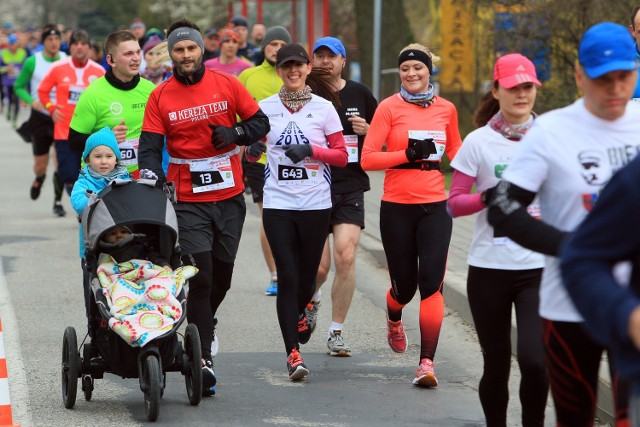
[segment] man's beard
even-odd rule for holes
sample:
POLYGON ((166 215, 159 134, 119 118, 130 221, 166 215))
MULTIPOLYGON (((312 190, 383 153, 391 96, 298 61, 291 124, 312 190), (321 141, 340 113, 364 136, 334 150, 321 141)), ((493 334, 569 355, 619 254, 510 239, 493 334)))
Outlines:
POLYGON ((200 57, 192 62, 193 66, 192 70, 188 72, 186 72, 181 64, 174 61, 174 65, 179 74, 188 77, 192 76, 195 73, 201 68, 202 64, 202 56, 200 56, 200 57))

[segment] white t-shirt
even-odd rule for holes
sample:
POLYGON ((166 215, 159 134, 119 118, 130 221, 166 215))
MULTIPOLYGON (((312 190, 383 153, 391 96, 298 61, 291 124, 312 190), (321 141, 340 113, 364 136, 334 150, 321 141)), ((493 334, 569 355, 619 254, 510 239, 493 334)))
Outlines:
MULTIPOLYGON (((504 179, 520 187, 538 194, 542 217, 545 222, 563 231, 573 231, 587 215, 604 186, 613 174, 633 159, 638 152, 640 145, 640 104, 629 101, 624 116, 614 121, 605 120, 588 113, 582 98, 569 106, 541 115, 523 139, 519 150, 504 174, 504 179)), ((547 256, 541 285, 540 304, 540 315, 546 319, 558 321, 581 322, 582 318, 573 305, 562 283, 558 258, 547 256)))
MULTIPOLYGON (((487 125, 468 134, 456 156, 451 163, 452 167, 465 174, 476 178, 476 191, 481 192, 496 185, 499 181, 505 169, 510 162, 521 141, 510 141, 487 125)), ((544 264, 544 259, 542 255, 522 247, 506 237, 494 235, 494 228, 487 223, 487 209, 483 209, 476 217, 473 239, 469 251, 467 260, 469 265, 485 268, 509 270, 520 270, 542 268, 544 264)), ((536 199, 529 208, 530 213, 539 215, 539 207, 536 199)))
POLYGON ((267 161, 265 169, 265 178, 263 202, 263 208, 298 210, 314 210, 331 208, 331 169, 324 162, 308 157, 295 165, 283 152, 291 145, 309 143, 315 146, 329 148, 326 136, 343 130, 340 119, 332 103, 313 94, 311 100, 295 113, 287 109, 276 94, 259 102, 260 108, 268 116, 271 128, 267 136, 267 161))

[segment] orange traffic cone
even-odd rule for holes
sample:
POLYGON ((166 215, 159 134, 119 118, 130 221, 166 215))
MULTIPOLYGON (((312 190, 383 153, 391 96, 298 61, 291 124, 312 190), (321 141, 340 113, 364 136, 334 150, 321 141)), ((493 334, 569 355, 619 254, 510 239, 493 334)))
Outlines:
POLYGON ((5 354, 1 318, 0 321, 0 426, 8 426, 19 427, 19 425, 13 423, 9 389, 8 374, 6 359, 5 354))

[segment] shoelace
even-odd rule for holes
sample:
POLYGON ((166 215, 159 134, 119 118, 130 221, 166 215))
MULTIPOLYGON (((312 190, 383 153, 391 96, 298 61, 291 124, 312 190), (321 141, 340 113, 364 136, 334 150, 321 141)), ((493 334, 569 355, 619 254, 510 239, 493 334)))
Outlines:
POLYGON ((391 331, 391 335, 392 335, 391 339, 395 341, 403 341, 404 339, 404 328, 402 324, 401 324, 397 326, 392 326, 391 331))
POLYGON ((343 347, 345 346, 342 336, 341 338, 341 334, 334 334, 335 340, 335 346, 338 347, 343 347))
POLYGON ((291 353, 289 357, 289 364, 294 367, 302 363, 302 359, 301 356, 298 351, 294 349, 291 353))
POLYGON ((433 373, 434 371, 433 367, 433 363, 429 363, 429 361, 427 360, 423 361, 425 362, 420 363, 420 371, 424 374, 429 373, 433 373))

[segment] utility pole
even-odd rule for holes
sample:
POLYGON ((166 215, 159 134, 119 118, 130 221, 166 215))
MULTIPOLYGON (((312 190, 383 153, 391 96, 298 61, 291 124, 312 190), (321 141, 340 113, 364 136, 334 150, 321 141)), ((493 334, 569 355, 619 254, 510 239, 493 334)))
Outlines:
POLYGON ((381 0, 374 0, 374 14, 373 37, 372 73, 372 93, 376 99, 380 99, 380 67, 381 29, 381 9, 382 5, 381 0))

